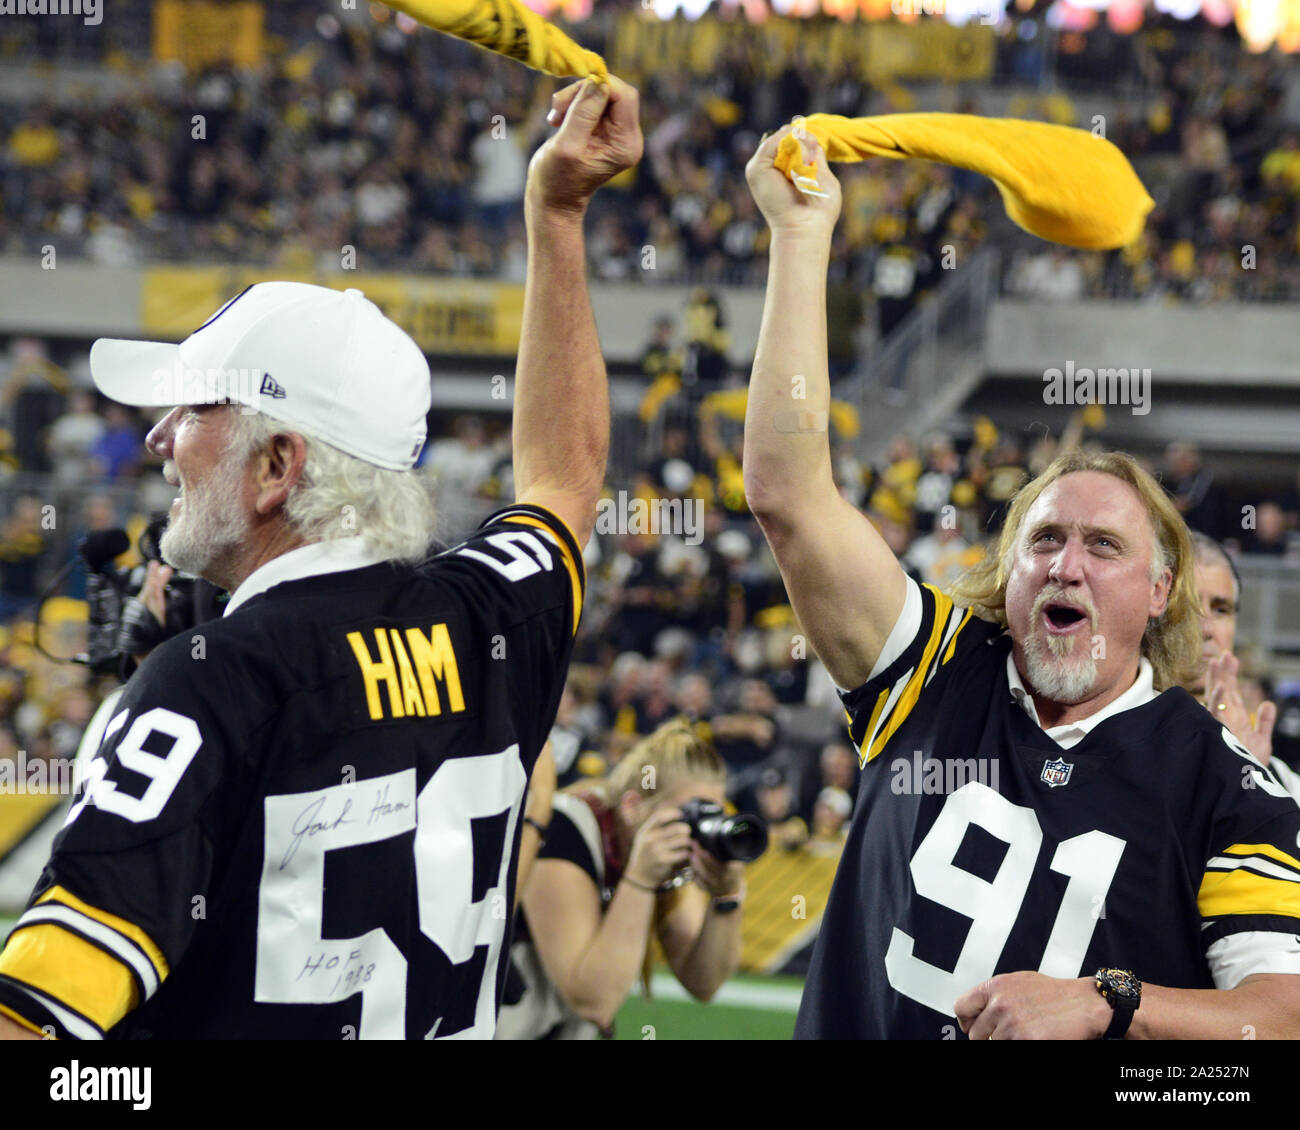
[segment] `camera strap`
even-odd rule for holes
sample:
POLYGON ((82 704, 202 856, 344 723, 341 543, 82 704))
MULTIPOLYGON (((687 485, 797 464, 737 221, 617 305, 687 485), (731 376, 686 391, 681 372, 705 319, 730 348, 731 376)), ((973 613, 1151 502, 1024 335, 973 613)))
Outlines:
POLYGON ((583 801, 593 815, 600 839, 601 861, 603 868, 603 882, 606 889, 610 891, 614 890, 621 878, 626 862, 619 850, 615 830, 615 814, 613 809, 605 805, 599 796, 591 792, 584 791, 574 794, 579 800, 583 801))

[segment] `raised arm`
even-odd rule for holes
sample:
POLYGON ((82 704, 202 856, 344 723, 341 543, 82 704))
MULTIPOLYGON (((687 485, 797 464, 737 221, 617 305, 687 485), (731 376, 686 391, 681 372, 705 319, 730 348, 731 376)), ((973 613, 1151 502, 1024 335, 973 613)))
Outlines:
POLYGON ((513 436, 514 471, 517 500, 548 507, 567 523, 581 546, 590 538, 605 471, 610 429, 607 378, 587 288, 583 222, 590 197, 604 182, 639 161, 642 148, 637 91, 612 76, 606 86, 586 80, 557 92, 550 121, 560 128, 534 155, 529 168, 525 199, 528 254, 522 333, 517 362, 513 436))
POLYGON ((770 264, 763 316, 750 384, 745 429, 744 478, 747 501, 772 548, 798 619, 833 680, 848 689, 865 682, 904 604, 906 577, 890 549, 861 512, 841 497, 833 482, 828 426, 830 399, 826 335, 826 281, 833 228, 840 209, 840 190, 817 143, 809 135, 802 142, 808 155, 815 151, 819 183, 829 197, 804 196, 772 163, 779 141, 792 129, 789 125, 761 143, 746 169, 750 188, 771 229, 770 264))

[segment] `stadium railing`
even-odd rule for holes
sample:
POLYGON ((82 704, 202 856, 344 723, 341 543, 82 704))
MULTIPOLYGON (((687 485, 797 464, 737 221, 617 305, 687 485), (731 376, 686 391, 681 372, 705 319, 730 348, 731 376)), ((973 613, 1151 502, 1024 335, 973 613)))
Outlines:
POLYGON ((1254 642, 1265 655, 1289 654, 1300 655, 1300 563, 1285 557, 1253 555, 1239 558, 1237 562, 1242 581, 1242 597, 1237 626, 1238 636, 1254 642))
POLYGON ((883 460, 890 439, 900 433, 923 434, 954 414, 985 373, 984 355, 989 308, 997 296, 999 254, 992 247, 980 247, 965 268, 954 272, 934 295, 920 302, 889 337, 836 392, 860 404, 863 426, 859 441, 861 459, 874 464, 883 460))

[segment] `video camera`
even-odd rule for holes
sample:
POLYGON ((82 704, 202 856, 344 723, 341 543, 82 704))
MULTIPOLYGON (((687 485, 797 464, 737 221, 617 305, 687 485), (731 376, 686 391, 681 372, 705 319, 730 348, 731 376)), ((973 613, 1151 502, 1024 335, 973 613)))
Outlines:
POLYGON ((723 806, 698 796, 687 801, 681 806, 682 818, 690 828, 691 837, 718 860, 729 861, 752 862, 765 851, 768 841, 767 826, 761 817, 753 814, 726 815, 723 806))
POLYGON ((97 675, 118 672, 125 680, 134 669, 136 659, 166 640, 220 614, 218 588, 201 578, 176 572, 165 588, 165 621, 162 625, 138 597, 145 582, 148 561, 162 561, 158 543, 167 523, 167 515, 159 515, 144 529, 137 543, 143 563, 129 570, 117 568, 112 561, 129 547, 129 538, 121 528, 89 533, 78 549, 87 566, 86 596, 89 609, 88 652, 76 659, 97 675))

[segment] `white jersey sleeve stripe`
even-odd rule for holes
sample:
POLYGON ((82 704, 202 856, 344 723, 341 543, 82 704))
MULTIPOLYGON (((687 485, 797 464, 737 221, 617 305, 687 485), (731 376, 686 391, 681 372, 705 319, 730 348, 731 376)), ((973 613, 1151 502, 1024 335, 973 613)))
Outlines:
POLYGON ((1226 936, 1213 943, 1205 952, 1216 989, 1224 990, 1235 989, 1246 977, 1256 974, 1300 974, 1300 936, 1271 931, 1247 931, 1226 936))
POLYGON ((151 997, 160 985, 160 978, 151 961, 135 943, 117 931, 73 909, 47 901, 34 907, 20 918, 16 929, 41 923, 53 923, 64 927, 103 947, 116 957, 133 972, 140 985, 144 999, 151 997))
POLYGON ((868 677, 868 681, 877 677, 899 658, 915 639, 922 626, 923 605, 920 587, 909 576, 906 580, 906 591, 904 605, 868 677))

